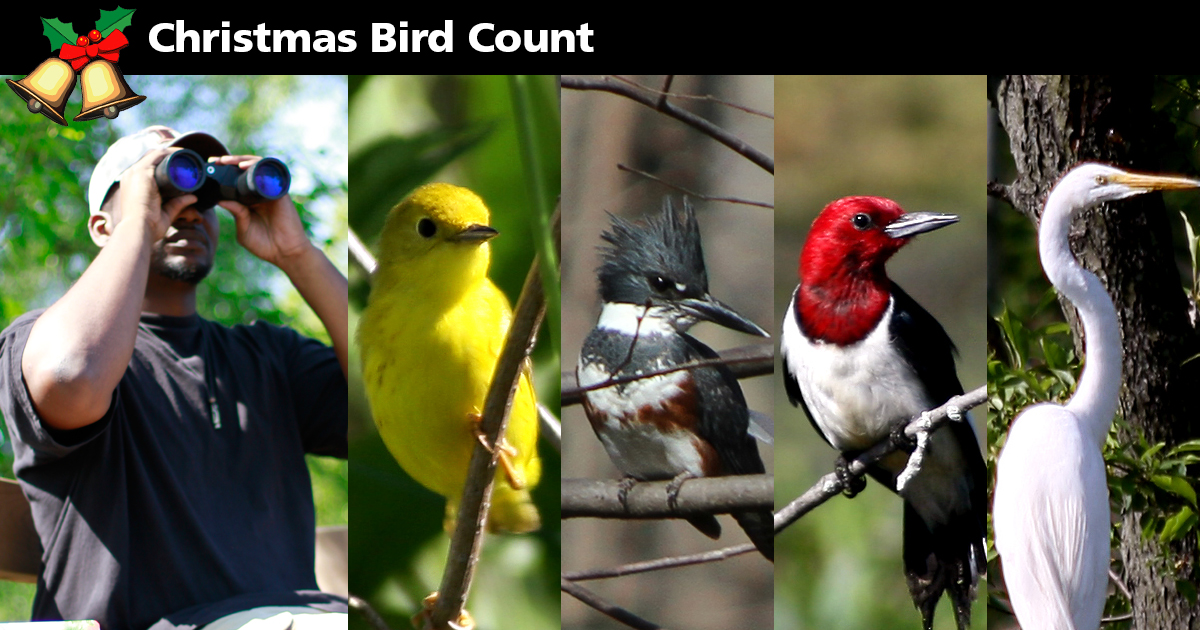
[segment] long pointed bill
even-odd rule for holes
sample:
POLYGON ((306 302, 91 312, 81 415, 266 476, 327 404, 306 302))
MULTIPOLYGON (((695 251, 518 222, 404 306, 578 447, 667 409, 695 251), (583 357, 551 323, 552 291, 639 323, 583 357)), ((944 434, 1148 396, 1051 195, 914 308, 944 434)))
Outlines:
POLYGON ((884 233, 891 238, 907 238, 922 233, 934 230, 955 223, 960 219, 957 215, 940 213, 924 212, 911 212, 902 215, 884 228, 884 233))
POLYGON ((1140 191, 1169 190, 1179 190, 1200 188, 1200 181, 1182 177, 1144 174, 1140 173, 1123 172, 1108 176, 1112 182, 1123 184, 1140 191))
POLYGON ((472 224, 458 233, 448 238, 448 240, 462 242, 481 242, 489 240, 500 233, 490 226, 478 224, 472 224))
POLYGON ((686 311, 700 320, 712 322, 737 331, 759 336, 770 337, 767 332, 726 305, 709 295, 699 299, 691 298, 682 300, 678 303, 686 311))

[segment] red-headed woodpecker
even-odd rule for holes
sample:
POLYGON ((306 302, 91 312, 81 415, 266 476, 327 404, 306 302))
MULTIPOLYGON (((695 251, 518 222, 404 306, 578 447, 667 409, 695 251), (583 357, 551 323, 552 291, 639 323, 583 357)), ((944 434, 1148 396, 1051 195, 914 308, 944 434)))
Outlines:
MULTIPOLYGON (((955 371, 953 343, 938 322, 886 276, 885 262, 915 235, 957 222, 957 215, 903 211, 893 200, 876 197, 848 197, 829 203, 814 223, 800 257, 800 282, 786 311, 781 343, 786 391, 792 403, 802 407, 821 436, 841 453, 837 469, 844 476, 844 461, 888 438, 897 423, 933 408, 963 391, 955 371)), ((898 479, 908 464, 908 453, 899 450, 870 468, 871 476, 904 498, 904 564, 910 593, 929 630, 940 594, 949 591, 960 629, 967 628, 977 580, 985 568, 986 471, 971 422, 966 418, 945 425, 929 437, 922 466, 897 489, 898 479)))

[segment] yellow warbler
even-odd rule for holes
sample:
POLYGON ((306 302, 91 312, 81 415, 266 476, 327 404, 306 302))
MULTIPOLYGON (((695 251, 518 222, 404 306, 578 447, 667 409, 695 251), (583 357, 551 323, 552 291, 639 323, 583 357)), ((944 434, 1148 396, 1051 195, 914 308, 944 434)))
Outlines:
MULTIPOLYGON (((489 240, 498 234, 489 224, 489 212, 480 197, 466 188, 436 182, 421 187, 390 211, 382 233, 372 291, 358 328, 365 386, 377 427, 391 453, 408 474, 424 486, 448 498, 444 527, 452 530, 473 447, 479 438, 478 425, 483 404, 512 316, 508 300, 487 277, 490 258, 489 240)), ((536 452, 538 419, 528 367, 521 377, 501 449, 488 524, 489 530, 521 533, 538 529, 541 520, 528 492, 538 482, 542 467, 536 452)))

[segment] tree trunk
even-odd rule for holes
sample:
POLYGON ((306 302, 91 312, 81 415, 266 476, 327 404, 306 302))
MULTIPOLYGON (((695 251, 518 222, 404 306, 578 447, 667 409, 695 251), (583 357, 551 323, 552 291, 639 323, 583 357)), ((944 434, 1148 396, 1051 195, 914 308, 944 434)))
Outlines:
MULTIPOLYGON (((1071 246, 1082 264, 1101 278, 1116 306, 1123 339, 1123 381, 1119 409, 1125 420, 1151 443, 1175 444, 1199 435, 1197 415, 1197 360, 1181 368, 1180 363, 1196 353, 1196 336, 1188 321, 1186 298, 1172 252, 1170 226, 1161 197, 1155 193, 1085 211, 1072 227, 1071 246)), ((1153 154, 1154 114, 1151 107, 1153 77, 1012 76, 1002 79, 995 102, 1009 139, 1018 177, 1007 191, 1015 207, 1037 224, 1046 195, 1063 172, 1079 161, 1099 161, 1148 172, 1160 168, 1153 154)), ((1200 611, 1180 593, 1177 580, 1197 581, 1197 548, 1194 535, 1166 546, 1141 540, 1140 512, 1121 515, 1120 554, 1125 582, 1132 593, 1135 630, 1200 628, 1200 611)), ((1082 336, 1075 308, 1059 298, 1075 336, 1077 351, 1082 351, 1082 336)), ((1123 431, 1120 440, 1134 439, 1123 431)))

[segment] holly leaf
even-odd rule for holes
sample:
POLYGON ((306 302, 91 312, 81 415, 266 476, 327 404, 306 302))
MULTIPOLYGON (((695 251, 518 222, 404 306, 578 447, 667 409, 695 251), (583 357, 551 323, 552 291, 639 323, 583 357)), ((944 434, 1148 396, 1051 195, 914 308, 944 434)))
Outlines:
POLYGON ((131 25, 132 20, 132 16, 136 9, 125 9, 119 6, 114 10, 100 10, 101 17, 96 23, 96 29, 101 32, 102 37, 107 37, 115 30, 127 28, 131 25))
POLYGON ((71 23, 64 23, 55 18, 40 18, 43 24, 43 33, 50 41, 50 50, 53 52, 60 50, 63 44, 75 44, 77 37, 74 32, 73 27, 71 23))

